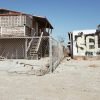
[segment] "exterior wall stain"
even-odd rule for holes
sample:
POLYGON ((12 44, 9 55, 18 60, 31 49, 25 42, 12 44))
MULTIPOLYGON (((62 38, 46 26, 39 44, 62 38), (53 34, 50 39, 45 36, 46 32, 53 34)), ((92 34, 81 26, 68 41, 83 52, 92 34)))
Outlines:
POLYGON ((69 42, 70 40, 70 44, 69 47, 71 52, 69 53, 74 55, 71 56, 76 57, 74 56, 80 57, 78 56, 83 57, 90 56, 95 57, 93 56, 97 57, 95 56, 100 56, 100 32, 97 32, 96 28, 95 30, 85 30, 75 31, 68 33, 70 37, 69 42), (71 48, 72 46, 73 48, 74 49, 71 48), (71 36, 72 34, 72 38, 71 36))

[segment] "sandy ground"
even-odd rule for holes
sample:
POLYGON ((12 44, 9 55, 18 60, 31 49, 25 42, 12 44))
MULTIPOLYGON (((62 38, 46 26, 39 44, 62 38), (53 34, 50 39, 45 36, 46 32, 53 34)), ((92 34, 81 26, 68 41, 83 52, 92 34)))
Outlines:
POLYGON ((58 67, 54 73, 45 75, 46 76, 40 76, 21 74, 14 74, 8 73, 5 71, 0 71, 0 100, 100 100, 100 61, 77 61, 73 60, 67 61, 65 58, 60 65, 58 67))

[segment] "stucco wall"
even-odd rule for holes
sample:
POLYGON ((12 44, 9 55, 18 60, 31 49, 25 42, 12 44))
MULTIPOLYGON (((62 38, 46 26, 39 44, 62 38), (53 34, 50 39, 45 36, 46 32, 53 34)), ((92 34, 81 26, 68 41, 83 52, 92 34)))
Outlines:
POLYGON ((100 41, 100 35, 98 34, 96 34, 96 30, 82 30, 78 31, 73 31, 73 56, 96 56, 100 55, 100 43, 99 45, 100 41))

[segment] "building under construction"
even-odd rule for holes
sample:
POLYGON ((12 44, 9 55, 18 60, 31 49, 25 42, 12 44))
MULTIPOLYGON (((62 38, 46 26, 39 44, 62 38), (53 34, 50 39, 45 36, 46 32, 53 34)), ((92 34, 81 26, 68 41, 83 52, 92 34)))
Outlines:
POLYGON ((49 21, 48 21, 46 17, 36 16, 34 16, 30 14, 28 14, 21 12, 14 11, 5 9, 0 9, 0 57, 3 57, 9 59, 39 59, 37 58, 48 56, 49 52, 49 38, 47 38, 52 31, 53 28, 49 21), (43 38, 47 37, 46 38, 46 39, 43 38))

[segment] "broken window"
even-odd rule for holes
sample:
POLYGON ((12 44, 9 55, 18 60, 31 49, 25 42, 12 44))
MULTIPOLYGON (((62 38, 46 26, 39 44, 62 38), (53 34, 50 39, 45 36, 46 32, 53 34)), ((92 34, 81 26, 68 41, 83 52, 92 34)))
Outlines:
POLYGON ((95 48, 94 45, 89 45, 89 49, 94 49, 95 48))
POLYGON ((89 39, 89 42, 94 42, 94 39, 89 39))

